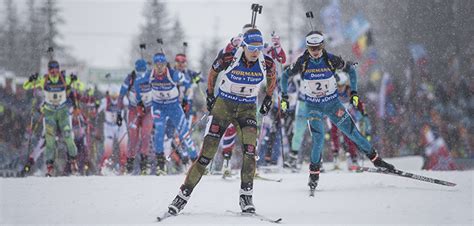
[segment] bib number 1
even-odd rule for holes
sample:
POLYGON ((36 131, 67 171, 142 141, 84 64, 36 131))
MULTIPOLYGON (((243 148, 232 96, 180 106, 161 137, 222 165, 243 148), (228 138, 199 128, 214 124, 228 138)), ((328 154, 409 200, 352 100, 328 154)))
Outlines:
POLYGON ((235 95, 247 97, 252 96, 252 95, 254 92, 256 87, 254 86, 250 86, 236 85, 232 85, 231 88, 231 93, 235 95))

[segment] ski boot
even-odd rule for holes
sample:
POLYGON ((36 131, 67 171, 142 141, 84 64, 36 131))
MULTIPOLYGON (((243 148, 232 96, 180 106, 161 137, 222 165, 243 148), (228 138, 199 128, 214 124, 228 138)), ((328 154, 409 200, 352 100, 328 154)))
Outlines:
POLYGON ((333 170, 340 170, 339 163, 339 155, 337 150, 333 150, 333 161, 334 165, 333 170))
POLYGON ((90 163, 87 161, 86 161, 83 166, 82 175, 86 176, 90 175, 89 168, 90 170, 90 163))
POLYGON ((79 171, 78 168, 76 157, 74 156, 75 157, 71 157, 68 162, 70 167, 71 175, 76 176, 77 176, 79 171))
POLYGON ((243 213, 255 213, 256 210, 252 200, 253 188, 253 183, 251 182, 247 183, 242 183, 241 185, 239 201, 239 204, 243 213))
POLYGON ((21 175, 24 176, 28 175, 30 173, 31 169, 31 168, 34 164, 34 159, 30 157, 27 162, 23 168, 22 172, 21 170, 21 175))
POLYGON ((389 171, 389 172, 395 170, 395 168, 393 165, 386 162, 380 157, 375 149, 372 150, 374 151, 370 154, 367 154, 367 156, 373 163, 375 167, 383 169, 389 171))
POLYGON ((178 194, 174 199, 170 205, 168 207, 168 213, 170 213, 172 215, 176 215, 184 208, 188 201, 190 197, 192 190, 193 189, 187 188, 183 185, 180 189, 178 194))
POLYGON ((321 164, 319 162, 318 164, 310 163, 310 173, 309 178, 308 185, 310 188, 310 196, 313 197, 317 186, 319 181, 320 167, 321 164))
POLYGON ((131 174, 133 173, 134 165, 135 158, 131 157, 129 158, 127 158, 126 167, 127 174, 131 174))
POLYGON ((166 175, 165 167, 166 161, 166 157, 165 159, 164 153, 160 153, 156 155, 157 166, 156 171, 156 175, 158 176, 162 175, 166 175))
POLYGON ((141 156, 140 165, 139 163, 140 167, 140 175, 145 175, 149 174, 149 170, 150 166, 148 161, 148 157, 146 155, 142 154, 141 156))
POLYGON ((47 166, 47 172, 45 176, 48 177, 53 177, 54 175, 54 162, 53 160, 49 160, 46 162, 47 166))
POLYGON ((293 150, 289 152, 287 161, 285 161, 284 166, 284 167, 289 168, 294 172, 296 172, 298 169, 297 164, 298 156, 298 152, 293 150))
POLYGON ((223 175, 224 180, 226 178, 231 177, 231 168, 230 159, 226 158, 224 158, 223 175))
POLYGON ((348 170, 352 172, 356 172, 358 171, 360 166, 359 165, 357 156, 350 156, 347 158, 348 170))

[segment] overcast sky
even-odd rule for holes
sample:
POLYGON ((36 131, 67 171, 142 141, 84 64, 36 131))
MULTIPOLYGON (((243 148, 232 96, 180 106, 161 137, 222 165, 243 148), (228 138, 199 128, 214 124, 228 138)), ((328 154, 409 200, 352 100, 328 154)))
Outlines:
MULTIPOLYGON (((129 56, 132 38, 138 33, 140 25, 144 23, 143 10, 144 0, 58 0, 59 6, 62 10, 62 15, 66 24, 59 26, 63 36, 60 42, 71 48, 72 54, 78 58, 85 61, 91 66, 111 68, 128 68, 129 56)), ((250 7, 251 3, 261 3, 261 1, 251 0, 167 0, 167 5, 170 16, 177 17, 181 20, 189 46, 189 53, 191 64, 196 66, 195 62, 200 53, 200 44, 216 35, 224 41, 239 33, 243 24, 250 22, 251 12, 250 7)), ((259 16, 256 24, 260 24, 263 32, 270 28, 265 29, 265 16, 259 16)))

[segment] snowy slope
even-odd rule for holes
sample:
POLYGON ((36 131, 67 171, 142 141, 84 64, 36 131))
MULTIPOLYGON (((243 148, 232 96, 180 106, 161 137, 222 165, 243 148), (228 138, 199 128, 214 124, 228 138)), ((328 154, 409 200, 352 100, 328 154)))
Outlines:
MULTIPOLYGON (((77 224, 182 225, 198 224, 207 225, 236 225, 269 224, 256 219, 231 215, 224 210, 239 211, 238 200, 239 180, 224 180, 217 176, 205 176, 194 192, 182 215, 159 223, 155 221, 157 214, 166 210, 167 206, 174 197, 184 179, 184 175, 157 177, 153 176, 89 177, 68 177, 46 178, 39 177, 19 178, 0 178, 0 224, 77 224)), ((369 225, 388 224, 399 225, 404 224, 437 225, 443 224, 474 225, 473 200, 473 171, 443 172, 429 172, 417 170, 420 164, 420 159, 411 157, 389 160, 400 168, 423 175, 451 181, 457 183, 457 187, 448 187, 387 175, 368 173, 330 172, 322 174, 316 195, 312 198, 308 197, 306 172, 295 174, 286 173, 264 175, 273 178, 283 178, 283 182, 279 183, 257 180, 254 186, 254 202, 259 213, 271 217, 283 217, 283 224, 289 225, 302 224, 336 224, 343 225, 354 224, 369 225)))

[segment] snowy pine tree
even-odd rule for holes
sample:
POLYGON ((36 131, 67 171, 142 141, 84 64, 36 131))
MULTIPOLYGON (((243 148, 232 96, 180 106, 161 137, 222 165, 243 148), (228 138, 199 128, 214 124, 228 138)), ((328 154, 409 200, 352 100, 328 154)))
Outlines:
POLYGON ((161 46, 157 42, 158 37, 163 40, 163 49, 169 61, 173 59, 175 54, 182 51, 182 44, 185 35, 180 21, 177 19, 171 22, 164 2, 160 0, 150 0, 145 3, 143 15, 145 19, 145 24, 141 26, 139 35, 132 41, 131 56, 131 62, 134 62, 140 55, 140 50, 138 47, 140 43, 144 43, 148 46, 144 52, 144 56, 147 61, 151 61, 151 57, 160 50, 161 46))
POLYGON ((18 50, 21 46, 19 42, 21 34, 20 22, 19 21, 17 8, 13 0, 8 0, 4 2, 6 10, 5 26, 3 32, 1 40, 1 50, 0 48, 1 63, 0 64, 7 70, 13 71, 15 74, 19 74, 20 70, 18 68, 19 57, 18 50))

